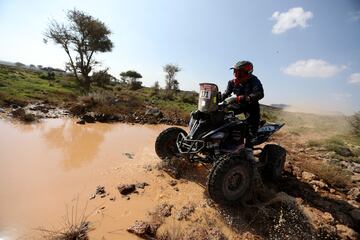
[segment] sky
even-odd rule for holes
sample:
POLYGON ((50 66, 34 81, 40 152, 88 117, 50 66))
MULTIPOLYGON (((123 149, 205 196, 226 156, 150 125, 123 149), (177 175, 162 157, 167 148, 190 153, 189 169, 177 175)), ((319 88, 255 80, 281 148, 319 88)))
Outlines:
POLYGON ((152 86, 157 80, 162 86, 166 85, 162 66, 169 63, 176 64, 182 69, 177 76, 181 89, 198 91, 199 83, 204 82, 216 83, 221 91, 225 90, 228 81, 233 78, 231 67, 239 60, 250 60, 254 65, 254 73, 262 82, 266 95, 260 102, 264 104, 288 104, 299 110, 315 112, 339 112, 350 114, 360 110, 360 0, 316 0, 311 1, 283 0, 184 0, 180 1, 160 0, 111 0, 93 1, 56 0, 50 1, 0 0, 0 60, 30 64, 64 68, 67 57, 62 48, 50 42, 45 45, 43 34, 52 19, 61 22, 65 22, 66 11, 76 8, 87 13, 104 22, 112 31, 111 39, 114 44, 113 52, 97 54, 96 59, 101 61, 103 68, 109 67, 112 75, 119 78, 120 71, 135 70, 142 74, 143 85, 152 86))

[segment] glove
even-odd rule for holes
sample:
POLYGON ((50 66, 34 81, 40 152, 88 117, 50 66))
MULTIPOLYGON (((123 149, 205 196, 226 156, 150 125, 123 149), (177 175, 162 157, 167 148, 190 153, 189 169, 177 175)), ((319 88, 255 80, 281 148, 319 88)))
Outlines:
POLYGON ((237 102, 237 97, 235 96, 231 97, 229 97, 224 100, 224 102, 226 105, 231 104, 237 102))
POLYGON ((236 99, 237 103, 245 102, 249 102, 250 101, 250 97, 245 95, 239 95, 241 96, 237 96, 236 99))

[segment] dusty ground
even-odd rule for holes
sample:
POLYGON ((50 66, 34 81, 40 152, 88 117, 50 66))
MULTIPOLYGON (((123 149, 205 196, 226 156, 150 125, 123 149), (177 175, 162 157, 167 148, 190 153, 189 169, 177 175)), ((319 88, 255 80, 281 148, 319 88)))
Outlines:
POLYGON ((302 141, 285 130, 271 140, 282 145, 288 150, 288 160, 284 177, 278 184, 267 184, 262 193, 255 193, 255 200, 248 205, 229 208, 215 205, 207 198, 205 189, 207 168, 197 165, 185 170, 181 179, 174 179, 158 167, 159 160, 154 152, 154 142, 159 132, 168 126, 162 125, 91 124, 77 125, 73 119, 63 120, 57 119, 29 125, 16 124, 0 119, 0 130, 2 134, 0 138, 0 239, 37 239, 45 234, 44 229, 59 231, 65 222, 78 222, 83 218, 90 223, 89 239, 139 239, 136 235, 126 231, 138 221, 136 226, 131 230, 149 238, 176 239, 357 239, 359 228, 359 198, 353 200, 349 191, 354 187, 359 187, 359 182, 355 181, 351 186, 341 187, 333 186, 317 176, 303 170, 302 165, 306 162, 312 164, 323 160, 315 149, 305 148, 302 141), (124 184, 135 184, 135 191, 124 197, 119 191, 124 184))

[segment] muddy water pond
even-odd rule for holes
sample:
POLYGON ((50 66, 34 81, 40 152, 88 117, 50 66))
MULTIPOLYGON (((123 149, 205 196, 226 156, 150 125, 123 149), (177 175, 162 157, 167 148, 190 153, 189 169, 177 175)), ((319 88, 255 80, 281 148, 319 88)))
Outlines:
MULTIPOLYGON (((0 239, 29 238, 37 239, 42 232, 37 228, 52 229, 59 229, 66 220, 75 221, 85 215, 95 228, 89 235, 94 239, 137 239, 125 231, 135 220, 143 218, 159 201, 172 198, 173 193, 161 186, 162 182, 168 181, 163 177, 158 177, 154 171, 149 172, 143 167, 150 164, 154 166, 160 161, 154 151, 154 141, 161 130, 167 127, 163 125, 138 125, 116 124, 97 124, 77 125, 73 119, 49 119, 39 123, 27 125, 0 120, 0 239), (150 185, 138 194, 132 194, 130 201, 122 198, 117 189, 118 184, 127 184, 147 181, 150 185), (98 185, 104 186, 108 196, 101 198, 89 199, 95 192, 98 185)), ((181 202, 202 197, 203 190, 195 184, 190 183, 182 188, 187 194, 177 200, 181 202)))

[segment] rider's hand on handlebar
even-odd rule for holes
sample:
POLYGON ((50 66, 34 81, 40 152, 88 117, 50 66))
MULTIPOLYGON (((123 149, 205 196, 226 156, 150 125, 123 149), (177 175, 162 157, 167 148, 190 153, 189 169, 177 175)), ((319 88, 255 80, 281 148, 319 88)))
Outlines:
POLYGON ((239 95, 241 96, 237 96, 236 99, 237 103, 245 102, 249 102, 250 101, 250 97, 245 95, 239 95))
POLYGON ((226 106, 227 105, 237 102, 237 97, 235 96, 230 97, 226 98, 223 102, 226 106))

